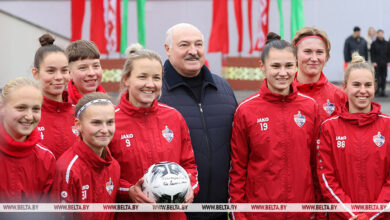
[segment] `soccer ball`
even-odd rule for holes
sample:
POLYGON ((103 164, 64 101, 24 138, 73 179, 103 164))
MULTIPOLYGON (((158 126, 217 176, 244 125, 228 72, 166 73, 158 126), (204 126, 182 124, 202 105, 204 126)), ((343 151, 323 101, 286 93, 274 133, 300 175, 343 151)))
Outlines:
POLYGON ((150 198, 154 199, 158 203, 183 203, 185 199, 190 191, 190 179, 185 169, 176 163, 164 161, 154 164, 148 168, 144 176, 144 181, 142 187, 142 191, 150 198))

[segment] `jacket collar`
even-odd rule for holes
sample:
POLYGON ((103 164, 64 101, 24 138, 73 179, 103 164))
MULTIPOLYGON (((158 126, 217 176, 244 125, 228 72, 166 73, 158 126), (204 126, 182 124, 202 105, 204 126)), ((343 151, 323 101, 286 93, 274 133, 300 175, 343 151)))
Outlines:
POLYGON ((290 102, 296 99, 298 93, 296 87, 292 84, 291 83, 290 90, 293 90, 287 95, 282 95, 275 93, 271 92, 268 87, 267 83, 267 79, 264 79, 259 91, 260 95, 263 96, 266 101, 278 103, 279 102, 290 102))
POLYGON ((339 116, 348 122, 359 126, 364 126, 373 123, 381 113, 380 108, 381 110, 381 105, 377 103, 373 102, 372 103, 372 108, 371 112, 365 113, 349 113, 349 103, 347 102, 346 104, 341 107, 340 111, 339 116))
POLYGON ((48 111, 53 112, 62 112, 69 111, 72 107, 73 106, 72 104, 68 102, 68 93, 65 91, 64 91, 62 96, 64 101, 62 102, 55 101, 50 99, 45 96, 44 95, 44 100, 42 106, 42 108, 48 111))
POLYGON ((298 73, 295 74, 295 77, 293 83, 297 87, 299 91, 306 90, 316 90, 320 89, 325 86, 328 82, 328 80, 325 75, 321 72, 321 73, 320 77, 318 81, 314 83, 309 83, 303 84, 305 83, 300 83, 297 79, 297 75, 298 73))
MULTIPOLYGON (((77 103, 82 97, 83 96, 74 85, 73 82, 73 80, 70 80, 68 83, 68 98, 70 99, 67 101, 73 104, 77 104, 77 103)), ((100 92, 105 93, 105 90, 103 86, 99 84, 97 88, 96 92, 100 92)))
POLYGON ((148 113, 153 113, 157 111, 158 109, 158 103, 156 99, 154 101, 151 107, 134 107, 128 99, 128 91, 126 91, 121 97, 118 107, 119 108, 127 114, 132 115, 144 115, 148 113))
MULTIPOLYGON (((164 77, 166 80, 168 87, 168 91, 175 89, 176 87, 183 86, 189 87, 178 72, 175 69, 172 65, 169 60, 166 60, 164 64, 164 77)), ((204 75, 203 82, 203 88, 207 86, 207 85, 211 85, 217 89, 217 87, 212 76, 210 71, 205 64, 201 69, 201 71, 204 75)))
POLYGON ((72 148, 73 148, 74 151, 88 166, 99 169, 102 169, 109 166, 112 163, 113 159, 108 147, 105 148, 103 152, 105 155, 105 159, 104 159, 100 157, 87 145, 80 139, 76 141, 72 148))
POLYGON ((380 40, 378 37, 375 41, 377 41, 379 43, 386 43, 385 39, 380 40))
POLYGON ((8 155, 15 157, 24 157, 30 154, 40 139, 39 133, 36 127, 24 142, 19 142, 14 140, 6 131, 1 122, 0 124, 0 151, 1 151, 8 155))

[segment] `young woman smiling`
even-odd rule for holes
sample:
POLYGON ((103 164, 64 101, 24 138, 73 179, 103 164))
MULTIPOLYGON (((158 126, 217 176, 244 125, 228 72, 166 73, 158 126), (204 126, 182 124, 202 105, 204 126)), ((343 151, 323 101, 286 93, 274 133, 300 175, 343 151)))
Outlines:
POLYGON ((42 106, 42 115, 41 120, 38 126, 38 130, 40 134, 41 143, 43 144, 52 151, 57 159, 77 140, 78 133, 74 126, 74 106, 68 102, 68 94, 65 90, 70 78, 68 63, 68 60, 63 49, 53 44, 55 39, 49 34, 44 34, 39 39, 41 46, 36 52, 34 60, 34 66, 32 70, 34 78, 38 81, 41 86, 44 100, 42 106))
MULTIPOLYGON (((39 144, 40 138, 39 132, 36 128, 41 118, 41 107, 43 99, 39 85, 35 81, 25 78, 16 78, 6 83, 2 90, 0 102, 0 171, 2 180, 0 183, 0 202, 5 203, 20 203, 27 202, 32 203, 48 201, 47 195, 52 185, 54 176, 56 163, 54 155, 47 149, 43 146, 39 144)), ((1 214, 0 219, 10 219, 1 214)))
MULTIPOLYGON (((195 161, 188 128, 184 119, 179 112, 171 107, 157 102, 158 98, 161 94, 163 68, 161 59, 159 55, 152 51, 144 49, 134 45, 130 48, 128 57, 124 66, 122 78, 122 84, 125 90, 116 111, 116 132, 113 141, 109 146, 114 156, 119 162, 121 166, 121 180, 123 185, 120 189, 119 195, 122 202, 145 203, 150 203, 155 202, 144 194, 141 189, 143 181, 142 177, 147 169, 153 164, 163 161, 168 161, 175 162, 182 166, 188 173, 191 179, 191 191, 185 200, 187 203, 192 202, 194 197, 199 190, 197 178, 197 173, 195 161)), ((185 213, 118 213, 117 219, 186 219, 185 213)))
POLYGON ((322 121, 332 115, 335 115, 338 108, 346 102, 346 97, 341 88, 338 87, 329 82, 323 72, 323 68, 330 57, 330 51, 331 47, 330 42, 325 32, 317 28, 309 27, 303 27, 297 32, 292 41, 293 44, 297 51, 297 63, 298 71, 295 76, 294 83, 298 90, 298 91, 315 99, 319 106, 321 121, 322 121))
MULTIPOLYGON (((319 125, 318 106, 312 98, 298 93, 296 88, 292 83, 296 69, 296 63, 295 48, 286 41, 280 40, 279 36, 270 32, 267 37, 267 42, 261 55, 260 67, 266 78, 258 92, 245 100, 239 105, 235 113, 231 143, 232 149, 231 157, 232 161, 230 173, 229 191, 231 197, 229 201, 233 203, 311 203, 316 202, 313 174, 315 165, 314 149, 319 125)), ((316 216, 311 213, 233 213, 235 219, 309 219, 316 216)))
POLYGON ((346 212, 342 213, 329 213, 330 219, 364 219, 382 217, 387 220, 390 216, 388 213, 379 212, 361 213, 352 212, 344 203, 386 203, 390 202, 390 178, 388 174, 390 169, 390 146, 389 142, 390 136, 390 117, 381 113, 379 104, 372 102, 375 92, 375 76, 373 67, 364 61, 364 58, 355 52, 352 57, 352 62, 346 70, 343 84, 344 90, 348 97, 348 102, 341 109, 337 116, 327 119, 321 126, 321 130, 320 139, 317 146, 317 171, 323 195, 328 202, 335 203, 339 203, 344 207, 346 212))
MULTIPOLYGON (((56 173, 52 193, 52 201, 64 203, 115 203, 120 182, 120 167, 118 163, 112 156, 108 148, 108 145, 112 139, 115 131, 115 108, 111 101, 109 96, 103 93, 93 92, 85 95, 81 98, 75 108, 75 125, 80 134, 80 139, 71 146, 61 157, 57 162, 56 173)), ((110 220, 114 219, 114 212, 95 213, 91 212, 85 212, 83 213, 61 213, 65 219, 77 219, 110 220)))
POLYGON ((101 84, 102 76, 102 72, 103 72, 100 61, 100 53, 95 43, 91 41, 83 40, 73 41, 65 50, 69 63, 69 68, 70 74, 72 79, 68 82, 68 96, 69 102, 73 104, 77 104, 80 98, 84 95, 93 92, 100 92, 105 93, 105 90, 101 84))

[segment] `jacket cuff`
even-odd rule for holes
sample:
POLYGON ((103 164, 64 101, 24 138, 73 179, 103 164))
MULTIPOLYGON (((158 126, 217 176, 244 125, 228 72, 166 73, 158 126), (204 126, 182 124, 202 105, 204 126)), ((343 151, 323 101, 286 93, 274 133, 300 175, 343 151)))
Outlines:
POLYGON ((129 194, 129 190, 132 185, 128 182, 125 180, 121 179, 120 181, 120 185, 118 191, 118 199, 116 199, 120 202, 131 202, 129 194))

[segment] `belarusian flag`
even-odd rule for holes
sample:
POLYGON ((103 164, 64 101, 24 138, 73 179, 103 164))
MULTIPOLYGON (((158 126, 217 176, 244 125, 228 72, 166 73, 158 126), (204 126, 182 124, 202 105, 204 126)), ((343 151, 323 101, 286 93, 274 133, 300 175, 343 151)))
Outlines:
POLYGON ((85 0, 72 0, 71 3, 71 41, 73 41, 80 40, 82 35, 82 27, 84 18, 85 10, 85 0))
POLYGON ((279 17, 280 29, 280 34, 279 34, 281 37, 281 39, 284 39, 284 19, 282 5, 282 0, 277 0, 278 5, 279 15, 280 19, 279 17))
MULTIPOLYGON (((111 52, 120 52, 121 28, 121 21, 120 0, 91 0, 91 12, 90 35, 90 40, 94 42, 98 47, 101 54, 107 54, 111 52)), ((81 33, 83 20, 84 16, 85 0, 72 0, 72 34, 71 41, 79 40, 82 39, 81 33)))
POLYGON ((216 52, 221 52, 224 54, 228 54, 229 52, 229 42, 228 19, 228 1, 226 0, 213 0, 213 7, 212 26, 211 33, 209 39, 209 44, 208 51, 209 53, 216 52))
POLYGON ((120 0, 91 0, 91 16, 90 37, 91 41, 95 42, 99 49, 102 54, 107 54, 111 52, 119 52, 120 50, 121 24, 120 17, 120 0))
POLYGON ((145 0, 137 0, 137 12, 138 30, 138 42, 145 47, 146 46, 145 31, 145 0))
POLYGON ((256 41, 255 46, 255 50, 260 51, 262 51, 264 46, 265 46, 266 41, 266 37, 268 33, 269 19, 269 10, 270 0, 261 0, 260 3, 260 17, 258 21, 258 32, 256 41))
MULTIPOLYGON (((137 12, 138 32, 138 43, 140 43, 144 48, 146 47, 145 18, 145 0, 137 0, 137 12)), ((121 32, 122 30, 121 39, 121 53, 124 54, 127 48, 127 37, 128 7, 128 1, 130 0, 124 0, 123 4, 122 25, 121 32)))
POLYGON ((254 49, 253 45, 252 26, 252 0, 248 0, 247 3, 248 19, 249 38, 250 47, 249 52, 249 54, 252 54, 254 49))
POLYGON ((123 5, 122 23, 121 32, 121 42, 120 51, 123 55, 124 54, 127 48, 127 37, 128 13, 128 0, 124 0, 123 5))
POLYGON ((304 15, 303 4, 302 0, 291 0, 291 38, 292 40, 298 30, 303 27, 305 22, 304 15))
MULTIPOLYGON (((242 52, 243 40, 243 24, 242 5, 242 0, 234 0, 234 6, 236 22, 237 26, 238 38, 238 47, 237 51, 240 53, 242 52)), ((252 0, 247 0, 248 21, 249 43, 250 45, 249 54, 252 54, 253 50, 253 46, 252 29, 252 0)))
POLYGON ((234 8, 236 21, 238 36, 238 46, 237 50, 240 54, 242 52, 243 40, 243 25, 242 8, 242 0, 234 0, 234 8))

